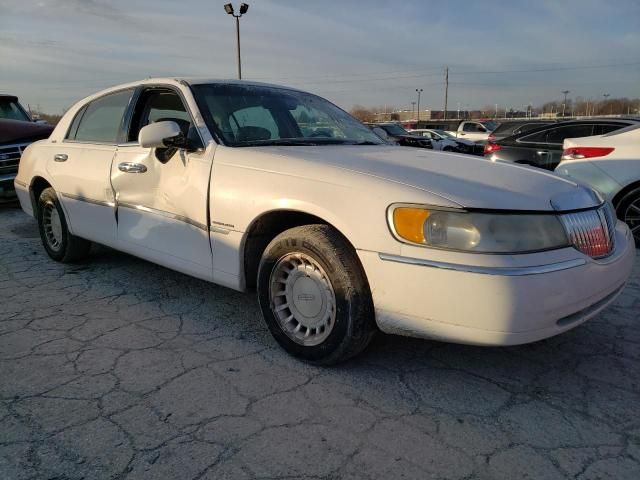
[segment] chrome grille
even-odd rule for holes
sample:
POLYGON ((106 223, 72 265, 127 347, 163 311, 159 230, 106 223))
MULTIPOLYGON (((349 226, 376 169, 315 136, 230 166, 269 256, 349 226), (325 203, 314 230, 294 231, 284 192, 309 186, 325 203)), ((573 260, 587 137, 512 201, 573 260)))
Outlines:
POLYGON ((11 145, 0 146, 0 175, 4 174, 17 173, 19 161, 22 154, 25 149, 29 144, 17 144, 11 145))
POLYGON ((565 214, 560 216, 567 233, 570 243, 581 252, 594 258, 598 258, 606 256, 610 254, 614 247, 615 231, 615 217, 610 206, 607 204, 597 209, 565 214))

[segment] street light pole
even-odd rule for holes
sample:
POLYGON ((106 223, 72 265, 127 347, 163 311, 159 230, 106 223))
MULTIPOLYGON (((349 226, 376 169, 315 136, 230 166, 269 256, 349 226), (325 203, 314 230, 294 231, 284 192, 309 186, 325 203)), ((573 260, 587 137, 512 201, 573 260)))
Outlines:
POLYGON ((415 118, 415 110, 416 102, 414 101, 411 102, 412 106, 412 119, 415 118))
POLYGON ((248 11, 249 5, 245 3, 241 3, 239 10, 239 14, 235 14, 233 5, 230 3, 224 5, 225 12, 231 15, 235 18, 236 22, 236 30, 237 52, 237 61, 238 79, 242 79, 241 64, 241 58, 240 35, 240 26, 239 21, 240 17, 248 11))
POLYGON ((417 95, 417 128, 421 128, 419 127, 420 115, 420 100, 421 94, 423 90, 421 87, 420 89, 416 89, 417 95))
MULTIPOLYGON (((604 95, 603 93, 603 96, 605 100, 605 105, 606 103, 606 102, 610 96, 610 94, 609 93, 605 93, 604 95)), ((610 113, 612 113, 612 108, 611 106, 610 113)), ((605 106, 606 108, 606 105, 605 106)))
POLYGON ((562 116, 564 119, 565 113, 565 109, 567 100, 567 96, 570 91, 568 90, 563 90, 565 91, 560 92, 564 94, 563 108, 562 112, 562 116))

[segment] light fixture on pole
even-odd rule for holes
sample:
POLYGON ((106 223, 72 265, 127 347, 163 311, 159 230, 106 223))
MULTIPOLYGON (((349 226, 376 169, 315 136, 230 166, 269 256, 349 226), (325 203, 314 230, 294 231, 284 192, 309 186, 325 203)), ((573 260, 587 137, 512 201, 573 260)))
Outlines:
POLYGON ((236 15, 232 4, 229 3, 224 5, 224 9, 227 14, 231 15, 235 18, 236 22, 236 30, 237 52, 237 60, 238 78, 242 80, 241 67, 240 40, 240 30, 239 21, 240 17, 248 11, 249 5, 245 3, 240 3, 239 13, 236 15))
POLYGON ((420 115, 420 100, 421 94, 423 91, 423 89, 421 87, 420 89, 416 89, 417 95, 417 128, 421 128, 419 127, 420 115))

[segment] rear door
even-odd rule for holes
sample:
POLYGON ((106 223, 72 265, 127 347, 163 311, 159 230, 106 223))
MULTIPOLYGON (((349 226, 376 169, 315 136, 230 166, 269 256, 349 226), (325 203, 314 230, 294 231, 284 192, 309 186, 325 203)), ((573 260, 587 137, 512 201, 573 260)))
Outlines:
POLYGON ((51 144, 51 157, 47 164, 47 170, 55 182, 55 187, 59 198, 66 212, 71 229, 75 235, 104 244, 113 245, 115 240, 116 226, 114 195, 110 179, 111 164, 120 138, 123 134, 123 119, 132 97, 134 89, 127 89, 108 94, 92 101, 78 111, 63 141, 57 144, 51 144))
POLYGON ((507 139, 503 142, 508 145, 508 150, 509 160, 532 165, 549 170, 553 170, 560 162, 562 151, 562 143, 565 138, 569 138, 592 135, 593 129, 593 123, 579 123, 581 124, 560 125, 551 127, 531 133, 526 133, 515 139, 507 139))
POLYGON ((117 200, 118 224, 118 244, 121 249, 163 265, 198 277, 211 280, 212 274, 212 254, 209 241, 208 192, 214 146, 213 142, 206 151, 181 93, 171 87, 146 87, 140 91, 130 123, 127 141, 118 147, 111 171, 111 179, 117 200), (175 149, 142 148, 137 141, 140 128, 157 121, 174 121, 180 126, 184 134, 199 148, 193 152, 175 149))

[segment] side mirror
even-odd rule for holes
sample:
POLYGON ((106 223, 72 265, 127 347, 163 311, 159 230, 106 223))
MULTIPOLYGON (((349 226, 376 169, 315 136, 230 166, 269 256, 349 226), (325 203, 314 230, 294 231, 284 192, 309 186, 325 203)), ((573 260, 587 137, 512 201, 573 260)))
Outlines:
POLYGON ((144 148, 186 148, 187 142, 180 128, 176 122, 170 121, 163 121, 147 125, 140 130, 138 137, 139 144, 144 148))

